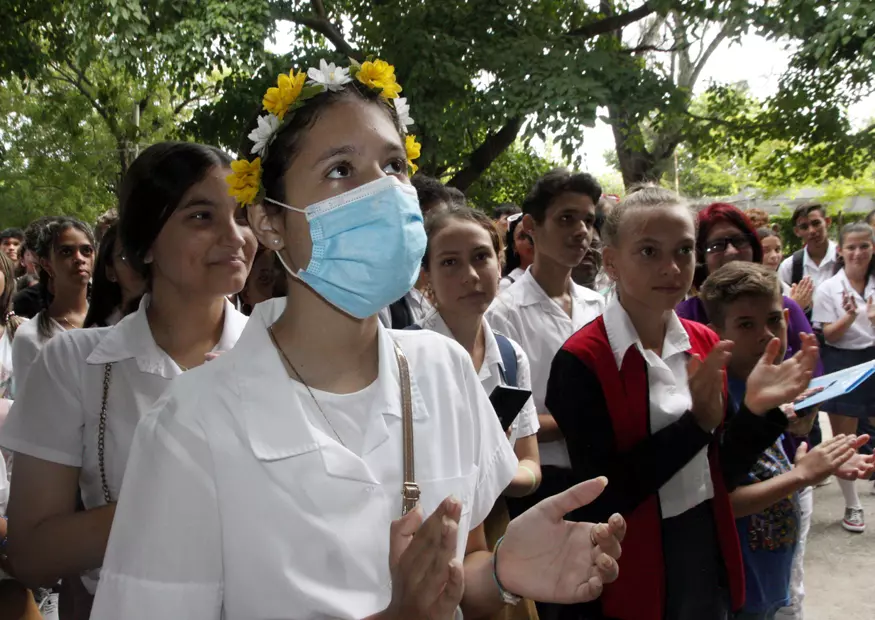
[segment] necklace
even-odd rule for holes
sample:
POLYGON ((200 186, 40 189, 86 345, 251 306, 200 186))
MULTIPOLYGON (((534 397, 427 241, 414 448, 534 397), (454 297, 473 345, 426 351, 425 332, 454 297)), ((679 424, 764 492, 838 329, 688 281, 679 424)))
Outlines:
POLYGON ((269 336, 273 344, 287 365, 292 371, 299 382, 304 385, 320 413, 341 445, 347 447, 339 435, 328 417, 325 413, 308 384, 303 379, 285 352, 279 344, 273 330, 273 325, 268 328, 269 336))
POLYGON ((78 329, 78 327, 74 325, 71 321, 64 316, 58 318, 58 320, 64 323, 68 326, 67 329, 78 329))

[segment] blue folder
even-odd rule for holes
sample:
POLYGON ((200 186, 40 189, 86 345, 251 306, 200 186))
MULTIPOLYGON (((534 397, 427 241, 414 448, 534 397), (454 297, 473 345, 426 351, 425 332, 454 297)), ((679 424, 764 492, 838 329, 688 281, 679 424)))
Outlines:
POLYGON ((794 408, 798 411, 824 402, 851 392, 872 376, 875 372, 875 360, 868 362, 814 379, 809 385, 809 389, 822 388, 822 391, 794 404, 794 408))

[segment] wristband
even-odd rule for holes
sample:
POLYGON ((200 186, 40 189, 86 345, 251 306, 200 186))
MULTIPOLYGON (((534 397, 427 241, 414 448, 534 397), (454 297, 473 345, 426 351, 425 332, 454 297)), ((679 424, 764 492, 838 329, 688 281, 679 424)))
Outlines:
POLYGON ((498 551, 503 541, 504 537, 503 535, 497 542, 493 554, 493 577, 499 592, 500 597, 502 602, 507 605, 517 605, 522 599, 521 597, 513 594, 504 589, 497 575, 497 561, 498 551))
POLYGON ((533 470, 520 462, 519 467, 527 471, 531 478, 531 483, 528 492, 530 494, 534 492, 538 486, 538 482, 537 477, 533 470))

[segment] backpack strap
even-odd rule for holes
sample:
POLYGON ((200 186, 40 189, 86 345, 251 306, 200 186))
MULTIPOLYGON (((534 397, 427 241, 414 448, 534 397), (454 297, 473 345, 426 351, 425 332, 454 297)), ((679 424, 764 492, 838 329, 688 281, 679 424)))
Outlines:
POLYGON ((510 340, 501 334, 495 333, 494 335, 499 349, 504 369, 502 378, 507 386, 518 387, 518 368, 516 352, 510 340))
POLYGON ((391 320, 391 328, 400 330, 407 328, 414 323, 413 314, 407 303, 405 298, 403 298, 389 305, 389 309, 391 320))
POLYGON ((804 276, 804 248, 793 253, 792 258, 792 265, 791 284, 795 284, 800 283, 804 276))
POLYGON ((424 329, 418 324, 414 323, 404 328, 406 330, 420 330, 424 329))

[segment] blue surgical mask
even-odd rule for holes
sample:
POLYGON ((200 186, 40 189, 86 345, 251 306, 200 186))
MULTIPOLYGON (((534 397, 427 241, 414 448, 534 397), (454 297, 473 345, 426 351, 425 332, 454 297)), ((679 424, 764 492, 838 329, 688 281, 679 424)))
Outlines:
POLYGON ((306 269, 293 271, 280 259, 289 274, 301 280, 327 301, 351 316, 362 319, 373 315, 409 292, 417 280, 427 241, 416 189, 392 176, 387 176, 301 210, 265 197, 265 201, 305 215, 309 224, 312 247, 311 259, 306 269))

